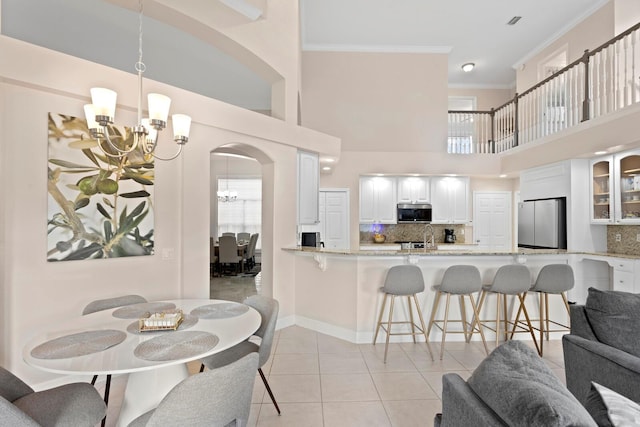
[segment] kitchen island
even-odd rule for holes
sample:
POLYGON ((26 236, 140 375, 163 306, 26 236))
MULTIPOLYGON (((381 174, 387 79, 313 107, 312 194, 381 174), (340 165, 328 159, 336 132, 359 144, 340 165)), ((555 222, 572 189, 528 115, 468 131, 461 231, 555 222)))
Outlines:
MULTIPOLYGON (((285 324, 295 324, 356 343, 366 343, 371 342, 383 295, 380 290, 389 267, 401 264, 416 264, 422 271, 425 282, 425 291, 418 295, 425 319, 429 318, 435 293, 431 288, 440 282, 447 267, 459 264, 475 265, 480 271, 484 283, 491 283, 498 268, 503 265, 517 263, 526 265, 531 271, 533 281, 542 267, 548 264, 563 263, 572 265, 576 274, 576 286, 569 296, 572 301, 583 302, 586 294, 581 275, 580 260, 576 255, 563 250, 537 250, 527 249, 510 252, 500 251, 477 251, 433 249, 423 250, 333 250, 295 247, 282 249, 290 255, 295 267, 296 286, 295 305, 295 319, 280 319, 285 324)), ((553 318, 563 322, 569 320, 560 297, 550 299, 550 308, 553 318)), ((495 312, 495 299, 490 297, 483 307, 482 317, 492 317, 495 312)), ((530 295, 527 299, 527 306, 533 318, 538 318, 538 299, 530 295)), ((397 320, 407 319, 406 306, 398 301, 395 311, 398 315, 397 320)), ((453 303, 450 312, 451 318, 459 318, 458 303, 453 303)), ((430 337, 430 341, 438 341, 441 337, 439 331, 435 328, 430 337)), ((487 331, 487 340, 495 339, 495 335, 487 331)), ((450 338, 464 340, 462 335, 455 334, 450 338)), ((563 334, 557 332, 551 339, 558 338, 563 334)), ((436 318, 443 318, 441 311, 436 318)), ((477 333, 473 339, 480 339, 477 333)), ((513 308, 513 300, 508 305, 513 308)), ((409 337, 391 337, 400 339, 409 337)))

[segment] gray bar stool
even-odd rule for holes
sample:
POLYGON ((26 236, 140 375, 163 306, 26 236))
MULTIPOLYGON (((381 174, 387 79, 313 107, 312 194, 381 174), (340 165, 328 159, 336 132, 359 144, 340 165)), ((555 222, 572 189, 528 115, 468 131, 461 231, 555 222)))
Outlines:
POLYGON ((476 326, 480 328, 484 327, 496 332, 496 346, 499 346, 500 328, 500 324, 503 323, 504 341, 508 339, 509 325, 516 325, 516 323, 509 320, 507 309, 507 296, 518 296, 519 310, 523 312, 526 320, 526 327, 519 325, 521 330, 515 330, 515 332, 526 332, 530 333, 538 353, 540 352, 528 312, 524 303, 524 297, 531 287, 531 275, 529 270, 526 266, 519 264, 501 266, 497 271, 492 283, 488 285, 483 286, 482 291, 478 305, 478 312, 481 313, 483 305, 486 299, 487 295, 496 295, 496 315, 494 319, 476 319, 468 340, 470 340, 476 326), (495 330, 487 325, 491 323, 495 323, 495 330), (501 307, 502 309, 502 319, 501 316, 501 307))
MULTIPOLYGON (((442 341, 440 355, 440 361, 443 357, 446 335, 448 333, 464 333, 465 341, 469 341, 475 320, 470 325, 466 319, 465 296, 469 297, 473 311, 474 319, 479 319, 478 311, 473 296, 473 292, 479 292, 482 288, 481 276, 479 271, 475 266, 469 265, 456 265, 447 268, 444 274, 441 284, 434 287, 437 293, 434 302, 427 332, 428 337, 431 330, 434 325, 442 331, 442 341), (461 320, 448 320, 449 311, 450 298, 451 294, 459 296, 461 320), (435 319, 440 299, 443 294, 446 294, 446 306, 443 320, 437 320, 435 319), (463 331, 447 331, 448 322, 461 322, 463 331), (467 326, 471 327, 467 333, 467 326)), ((484 345, 485 351, 488 355, 489 353, 482 328, 478 328, 484 345)))
POLYGON ((375 346, 380 327, 386 332, 384 363, 386 363, 389 340, 391 335, 411 335, 415 344, 416 341, 415 335, 424 335, 426 344, 431 358, 433 361, 433 355, 428 340, 428 334, 425 333, 425 324, 416 294, 424 291, 425 287, 422 272, 419 267, 412 265, 401 265, 392 267, 388 270, 384 285, 381 289, 384 294, 384 296, 373 340, 375 346), (393 316, 395 296, 407 296, 410 321, 392 321, 393 316), (411 324, 411 332, 391 332, 391 324, 411 324), (386 304, 387 298, 390 294, 391 298, 388 320, 384 323, 382 319, 386 304), (420 325, 415 324, 411 302, 412 298, 416 308, 420 322, 420 325))
MULTIPOLYGON (((539 323, 539 328, 533 328, 539 330, 540 334, 540 341, 539 354, 543 356, 543 342, 545 333, 548 342, 550 332, 566 331, 570 330, 570 325, 566 325, 549 319, 549 295, 553 294, 561 296, 567 312, 568 320, 570 311, 568 301, 566 296, 566 292, 574 287, 574 274, 571 266, 567 264, 552 264, 544 266, 540 271, 535 283, 529 292, 535 292, 539 293, 539 306, 540 310, 539 323), (560 327, 559 329, 550 330, 551 323, 560 327)), ((519 308, 516 318, 516 323, 519 321, 519 316, 521 312, 519 308)), ((513 336, 516 324, 510 334, 513 336)))

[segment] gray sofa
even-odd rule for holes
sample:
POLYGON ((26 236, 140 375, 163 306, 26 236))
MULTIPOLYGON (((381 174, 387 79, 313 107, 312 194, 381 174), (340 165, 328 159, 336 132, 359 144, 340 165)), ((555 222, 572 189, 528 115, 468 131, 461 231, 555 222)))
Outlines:
POLYGON ((597 426, 587 411, 562 383, 539 356, 536 351, 521 341, 508 341, 495 349, 478 367, 466 383, 459 375, 452 373, 443 375, 442 413, 437 415, 434 422, 434 426, 451 427, 476 426, 480 427, 509 426, 597 426))
POLYGON ((563 346, 567 387, 584 406, 591 388, 591 382, 596 382, 640 404, 640 295, 613 291, 601 291, 590 287, 586 305, 571 305, 571 334, 563 336, 563 346))

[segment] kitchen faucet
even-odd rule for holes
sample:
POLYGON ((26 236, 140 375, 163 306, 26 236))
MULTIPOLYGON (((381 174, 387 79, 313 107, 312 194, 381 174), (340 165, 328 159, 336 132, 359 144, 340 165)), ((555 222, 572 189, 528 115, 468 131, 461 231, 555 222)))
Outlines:
POLYGON ((424 239, 424 249, 426 252, 427 248, 431 248, 435 246, 434 237, 434 230, 431 224, 426 224, 424 230, 423 241, 424 239), (430 234, 430 238, 428 240, 427 237, 428 234, 430 234))

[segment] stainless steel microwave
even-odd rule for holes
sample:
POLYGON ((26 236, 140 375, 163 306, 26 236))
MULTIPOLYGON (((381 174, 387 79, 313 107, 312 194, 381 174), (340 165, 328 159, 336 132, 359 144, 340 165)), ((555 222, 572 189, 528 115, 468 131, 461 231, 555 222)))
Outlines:
POLYGON ((432 219, 432 205, 428 203, 399 203, 397 206, 397 223, 431 223, 432 219))

